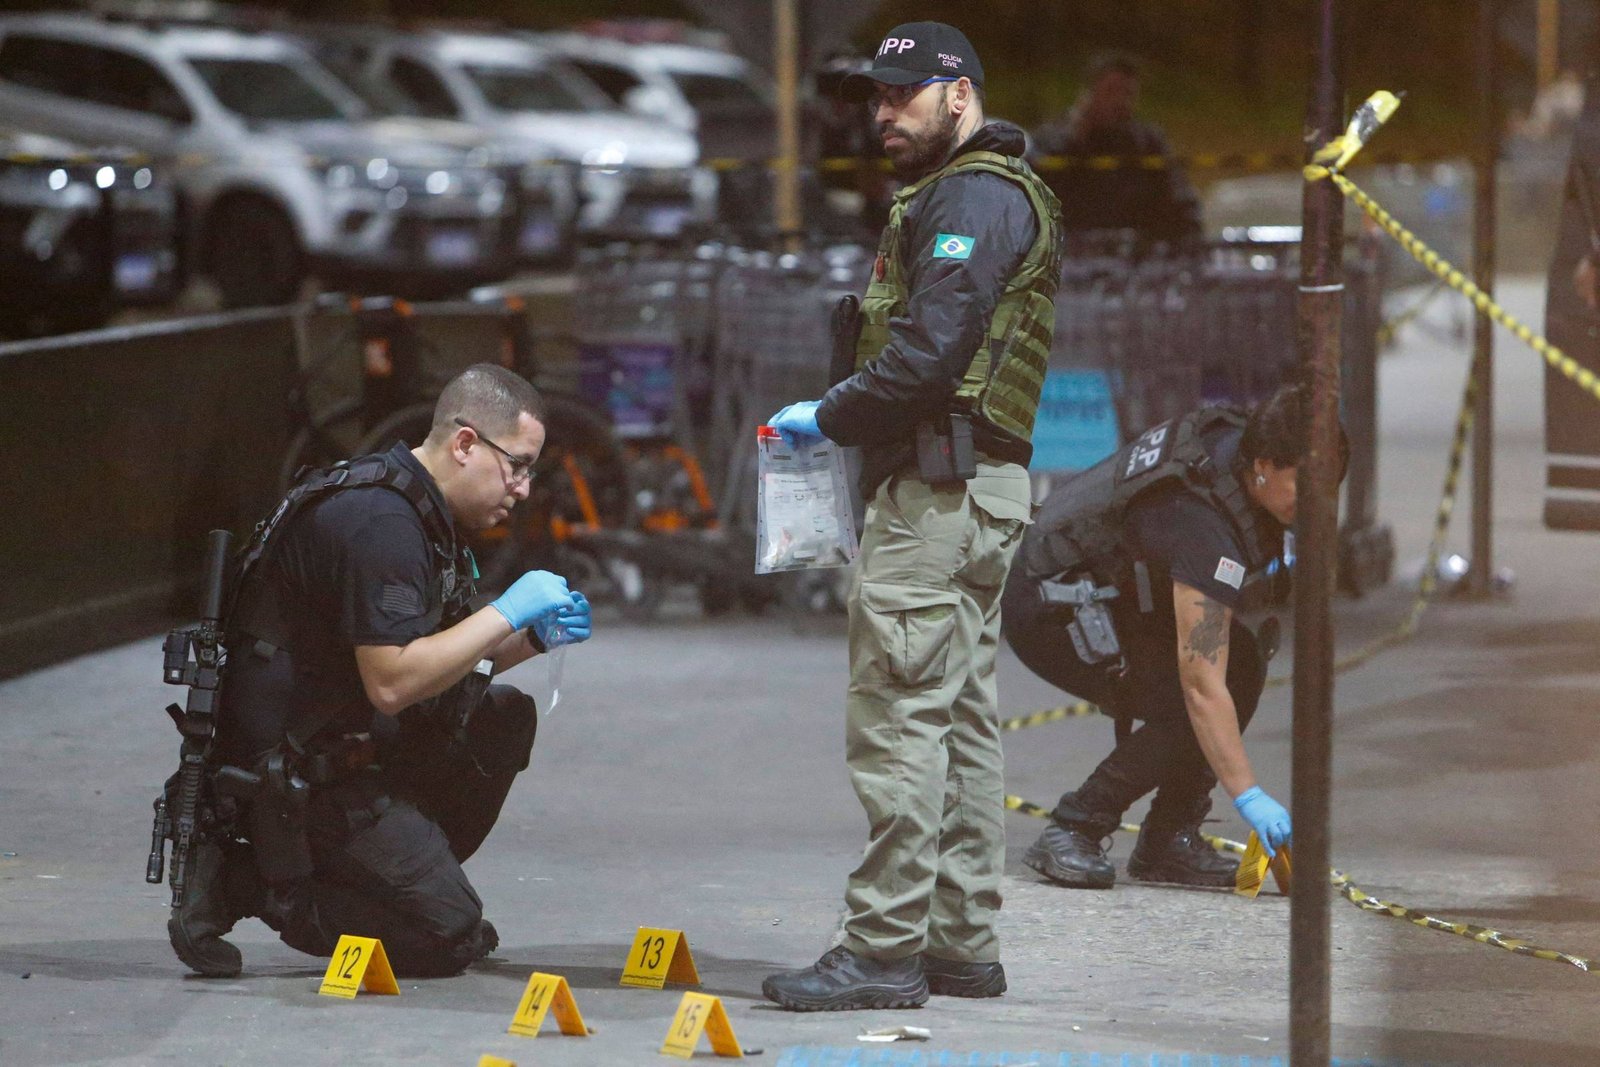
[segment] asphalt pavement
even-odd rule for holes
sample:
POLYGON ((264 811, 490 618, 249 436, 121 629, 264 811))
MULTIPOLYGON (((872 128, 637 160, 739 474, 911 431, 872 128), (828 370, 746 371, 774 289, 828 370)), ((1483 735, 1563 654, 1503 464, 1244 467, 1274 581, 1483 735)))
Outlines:
MULTIPOLYGON (((866 827, 843 770, 842 696, 846 672, 843 619, 700 618, 686 600, 648 627, 601 615, 594 640, 567 656, 559 708, 542 722, 532 767, 513 789, 500 824, 467 868, 502 936, 498 953, 459 978, 402 982, 400 996, 318 997, 323 963, 285 948, 254 919, 236 933, 247 967, 236 981, 188 978, 165 942, 166 888, 142 882, 152 796, 174 764, 177 738, 160 708, 178 694, 159 683, 159 638, 138 641, 0 684, 0 1064, 476 1063, 485 1052, 524 1064, 654 1064, 682 990, 622 989, 617 979, 638 925, 684 930, 707 992, 721 997, 739 1039, 763 1064, 1271 1063, 1287 1054, 1288 901, 1126 884, 1098 893, 1044 885, 1018 862, 1042 824, 1012 814, 1002 949, 1012 991, 997 1001, 934 999, 920 1011, 795 1015, 774 1010, 758 992, 767 972, 808 963, 830 944, 866 827), (529 973, 564 974, 594 1035, 584 1038, 506 1034, 529 973), (859 1045, 861 1028, 906 1024, 931 1029, 927 1045, 859 1045)), ((1333 821, 1336 865, 1379 898, 1582 955, 1600 957, 1600 878, 1593 852, 1600 758, 1600 630, 1590 536, 1542 530, 1542 376, 1537 359, 1502 333, 1496 388, 1496 562, 1517 572, 1512 595, 1485 603, 1441 601, 1414 642, 1338 679, 1333 821)), ((1599 976, 1375 915, 1333 902, 1334 1049, 1346 1062, 1589 1065, 1600 1061, 1599 976)), ((1403 578, 1335 611, 1341 649, 1356 647, 1399 620, 1413 596, 1404 572, 1425 550, 1470 345, 1450 329, 1459 312, 1439 301, 1382 365, 1380 515, 1395 528, 1403 578)), ((1048 806, 1110 750, 1108 721, 1070 720, 1007 736, 1009 790, 1048 806)), ((1247 742, 1264 787, 1289 802, 1289 689, 1269 692, 1247 742)), ((1021 715, 1062 701, 1006 652, 999 671, 1004 712, 1021 715)), ((1538 323, 1541 287, 1530 279, 1502 285, 1512 309, 1538 323)), ((507 676, 545 702, 547 669, 535 661, 507 676)), ((1238 839, 1245 830, 1220 792, 1211 830, 1238 839)), ((1463 496, 1452 546, 1465 549, 1467 501, 1463 496)))

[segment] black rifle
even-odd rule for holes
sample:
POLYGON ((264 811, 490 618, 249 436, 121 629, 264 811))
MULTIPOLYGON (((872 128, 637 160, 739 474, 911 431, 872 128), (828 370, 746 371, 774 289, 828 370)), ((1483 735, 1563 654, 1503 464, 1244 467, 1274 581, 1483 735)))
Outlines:
POLYGON ((170 878, 173 907, 179 907, 196 845, 202 835, 216 826, 232 806, 232 798, 251 796, 260 785, 259 777, 237 768, 211 769, 219 688, 225 663, 223 613, 232 535, 224 530, 212 530, 208 538, 201 623, 175 630, 168 633, 163 648, 163 682, 190 688, 184 708, 172 703, 165 709, 182 735, 179 771, 171 777, 155 802, 151 847, 145 881, 158 885, 162 879, 167 840, 173 844, 170 878))

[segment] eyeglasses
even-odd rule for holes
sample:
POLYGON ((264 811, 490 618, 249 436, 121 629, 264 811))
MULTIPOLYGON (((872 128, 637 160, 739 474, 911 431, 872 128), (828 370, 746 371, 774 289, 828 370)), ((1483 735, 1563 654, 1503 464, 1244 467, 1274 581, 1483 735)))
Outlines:
POLYGON ((517 484, 531 480, 534 475, 535 460, 517 456, 496 443, 464 419, 459 417, 453 419, 458 426, 472 430, 481 442, 508 460, 510 466, 511 482, 517 484))
POLYGON ((935 76, 913 84, 883 87, 868 96, 865 104, 869 116, 875 117, 880 107, 885 104, 897 110, 903 109, 926 87, 931 84, 953 82, 960 79, 952 76, 935 76))

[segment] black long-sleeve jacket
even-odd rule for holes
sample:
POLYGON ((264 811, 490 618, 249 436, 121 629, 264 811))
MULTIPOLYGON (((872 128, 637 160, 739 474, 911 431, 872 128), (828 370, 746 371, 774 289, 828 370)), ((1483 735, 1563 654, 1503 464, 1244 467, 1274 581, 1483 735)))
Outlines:
MULTIPOLYGON (((907 314, 890 321, 890 341, 874 361, 827 392, 817 412, 819 429, 835 443, 863 447, 863 489, 870 494, 884 478, 914 461, 915 425, 950 411, 952 400, 988 330, 999 299, 1038 235, 1038 224, 1026 193, 1016 183, 994 174, 968 172, 942 178, 916 193, 907 207, 896 256, 903 266, 908 295, 907 314), (965 259, 935 258, 935 237, 941 233, 971 237, 971 254, 965 259)), ((956 149, 951 158, 976 150, 1020 157, 1026 144, 1022 131, 1009 123, 995 122, 982 127, 956 149)), ((974 416, 974 441, 979 452, 992 458, 1028 464, 1033 446, 974 416)))

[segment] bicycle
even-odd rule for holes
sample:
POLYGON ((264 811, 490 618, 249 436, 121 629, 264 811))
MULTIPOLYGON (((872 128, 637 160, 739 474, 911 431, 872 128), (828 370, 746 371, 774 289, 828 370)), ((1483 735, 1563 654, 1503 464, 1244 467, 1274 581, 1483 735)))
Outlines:
MULTIPOLYGON (((291 415, 299 423, 279 472, 284 490, 306 466, 325 465, 346 457, 381 451, 400 441, 415 448, 428 435, 445 360, 434 342, 418 328, 419 308, 399 299, 375 298, 349 301, 352 323, 323 351, 305 360, 288 397, 291 415), (353 342, 361 350, 361 390, 312 414, 311 395, 316 384, 353 342)), ((536 466, 529 499, 519 506, 508 523, 473 535, 471 541, 485 591, 501 588, 530 566, 542 566, 572 576, 593 570, 588 555, 568 550, 583 533, 621 522, 625 506, 627 473, 623 455, 604 418, 578 398, 545 387, 547 443, 536 466)), ((510 297, 484 311, 504 316, 506 326, 495 360, 538 382, 538 362, 526 330, 520 301, 510 297)), ((308 322, 304 316, 295 324, 301 351, 310 349, 308 322)), ((314 313, 344 306, 343 299, 323 299, 311 308, 314 313)))

